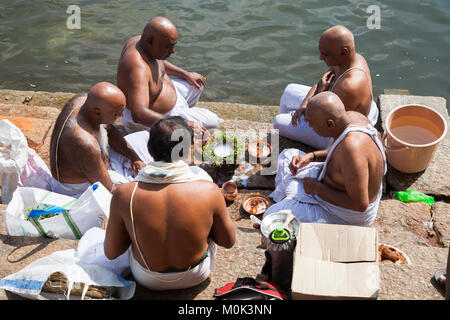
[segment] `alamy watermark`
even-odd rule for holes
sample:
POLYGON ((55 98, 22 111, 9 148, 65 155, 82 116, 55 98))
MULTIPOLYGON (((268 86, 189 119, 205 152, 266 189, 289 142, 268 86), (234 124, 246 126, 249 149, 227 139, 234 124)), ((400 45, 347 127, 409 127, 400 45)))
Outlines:
POLYGON ((75 5, 71 5, 67 7, 66 13, 70 15, 66 20, 66 24, 67 28, 71 30, 76 29, 81 29, 81 11, 79 6, 75 5))
POLYGON ((370 14, 371 14, 367 19, 366 24, 368 29, 374 30, 375 29, 381 29, 381 10, 379 6, 377 5, 371 5, 367 8, 366 12, 370 14))

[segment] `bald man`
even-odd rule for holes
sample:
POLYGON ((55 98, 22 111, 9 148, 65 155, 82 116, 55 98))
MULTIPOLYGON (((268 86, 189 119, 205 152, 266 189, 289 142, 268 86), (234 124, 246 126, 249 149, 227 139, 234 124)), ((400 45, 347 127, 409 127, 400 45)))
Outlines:
POLYGON ((375 219, 382 194, 382 178, 386 171, 385 157, 382 145, 378 137, 378 133, 365 116, 355 111, 346 111, 343 103, 335 93, 323 92, 309 98, 304 115, 304 118, 320 137, 333 138, 333 143, 329 149, 307 153, 294 149, 286 149, 279 155, 278 169, 276 177, 276 190, 270 195, 277 203, 268 209, 265 215, 283 210, 291 211, 301 222, 310 222, 370 226, 375 219))
POLYGON ((191 129, 203 132, 208 128, 214 128, 224 121, 212 112, 206 109, 195 107, 206 84, 206 80, 204 76, 195 72, 189 72, 166 61, 175 51, 175 46, 178 41, 178 33, 176 27, 169 19, 162 17, 155 17, 148 22, 141 35, 135 36, 129 39, 124 46, 119 62, 117 74, 117 82, 119 87, 126 95, 127 103, 124 115, 121 120, 128 133, 149 129, 156 121, 169 116, 181 116, 186 120, 191 129))
POLYGON ((129 160, 129 165, 136 174, 140 168, 145 166, 138 155, 127 143, 116 128, 112 125, 122 114, 125 107, 126 99, 122 91, 115 85, 105 82, 100 82, 92 87, 87 94, 77 95, 67 102, 56 120, 51 139, 50 150, 50 163, 52 176, 56 179, 51 189, 55 192, 77 197, 89 187, 92 183, 101 182, 108 190, 112 190, 113 182, 129 182, 109 170, 110 164, 110 151, 109 146, 119 154, 129 160), (111 174, 115 179, 110 179, 111 174))
POLYGON ((332 142, 330 138, 320 137, 304 120, 304 116, 308 99, 324 91, 334 92, 344 104, 346 110, 358 112, 367 117, 374 126, 378 119, 378 109, 376 104, 373 100, 372 82, 369 68, 364 57, 355 51, 354 37, 351 31, 345 27, 339 25, 328 29, 323 33, 319 41, 320 60, 324 61, 329 68, 319 81, 313 87, 297 84, 289 84, 284 91, 280 101, 280 114, 274 119, 274 128, 279 129, 280 135, 309 145, 317 149, 324 149, 332 142))

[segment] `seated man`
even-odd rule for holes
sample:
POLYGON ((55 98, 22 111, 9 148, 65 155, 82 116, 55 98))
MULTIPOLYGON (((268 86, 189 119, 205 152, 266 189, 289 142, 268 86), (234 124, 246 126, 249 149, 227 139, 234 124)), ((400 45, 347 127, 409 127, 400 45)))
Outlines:
POLYGON ((125 43, 119 62, 117 76, 118 85, 127 97, 127 105, 121 120, 127 132, 134 132, 148 129, 158 120, 171 115, 178 115, 184 118, 192 129, 204 131, 208 128, 217 127, 223 120, 207 109, 195 107, 203 89, 206 85, 206 77, 194 72, 188 72, 170 63, 166 59, 175 52, 174 47, 178 40, 178 31, 171 21, 163 17, 155 17, 148 22, 143 31, 142 35, 134 36, 125 43), (172 79, 168 75, 176 77, 172 79))
POLYGON ((222 193, 207 173, 200 168, 187 165, 183 160, 173 161, 172 154, 178 154, 176 147, 179 142, 171 138, 173 131, 180 129, 188 132, 189 128, 184 119, 178 116, 159 120, 151 127, 148 149, 155 161, 141 170, 136 178, 137 182, 119 185, 115 188, 111 202, 111 209, 105 237, 104 250, 106 257, 113 260, 123 254, 129 247, 130 265, 133 276, 138 283, 152 290, 182 289, 198 285, 209 277, 213 267, 216 251, 216 244, 230 249, 235 243, 235 230, 228 213, 222 193))
POLYGON ((373 100, 372 83, 369 68, 363 56, 355 52, 354 36, 345 26, 334 26, 323 33, 319 41, 320 59, 325 61, 329 68, 319 82, 312 87, 296 84, 288 84, 280 100, 280 114, 274 119, 274 128, 279 129, 280 135, 309 145, 318 149, 325 149, 331 142, 330 138, 320 137, 303 119, 308 99, 321 92, 328 91, 333 92, 339 96, 347 111, 356 111, 365 115, 374 126, 378 119, 378 109, 376 104, 373 100))
POLYGON ((385 155, 378 134, 366 117, 357 112, 347 111, 337 95, 330 92, 322 92, 309 99, 304 116, 309 125, 322 137, 329 137, 335 139, 330 149, 312 152, 307 154, 295 149, 286 149, 279 155, 278 169, 275 181, 276 189, 270 196, 277 202, 266 211, 265 215, 284 210, 290 211, 302 222, 310 222, 370 226, 375 219, 382 194, 382 178, 386 171, 385 155))
POLYGON ((57 118, 52 134, 50 146, 50 163, 52 176, 56 179, 52 183, 52 191, 76 197, 86 190, 91 184, 99 181, 110 191, 114 182, 129 182, 125 178, 109 170, 110 164, 110 153, 108 149, 108 145, 119 154, 130 160, 129 166, 137 173, 139 169, 146 165, 127 143, 120 133, 112 124, 123 112, 126 100, 124 95, 119 88, 110 83, 100 82, 92 87, 87 94, 78 95, 68 101, 57 118))

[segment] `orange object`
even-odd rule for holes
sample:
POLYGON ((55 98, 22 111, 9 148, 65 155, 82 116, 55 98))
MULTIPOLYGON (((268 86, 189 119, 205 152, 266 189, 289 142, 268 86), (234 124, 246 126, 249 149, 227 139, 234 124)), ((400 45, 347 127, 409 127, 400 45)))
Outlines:
POLYGON ((259 194, 251 194, 245 198, 242 205, 244 210, 245 211, 250 214, 255 215, 259 215, 265 212, 270 205, 270 199, 267 197, 263 195, 259 194))
POLYGON ((222 191, 223 195, 226 200, 233 201, 237 195, 237 191, 238 191, 237 185, 233 182, 231 181, 227 181, 229 182, 225 182, 222 186, 222 191))
POLYGON ((436 150, 438 145, 444 138, 447 133, 447 121, 440 113, 429 107, 422 105, 405 105, 396 108, 389 113, 386 120, 386 129, 383 135, 383 144, 386 150, 386 157, 389 164, 400 172, 409 173, 416 173, 425 170, 428 166, 436 150))

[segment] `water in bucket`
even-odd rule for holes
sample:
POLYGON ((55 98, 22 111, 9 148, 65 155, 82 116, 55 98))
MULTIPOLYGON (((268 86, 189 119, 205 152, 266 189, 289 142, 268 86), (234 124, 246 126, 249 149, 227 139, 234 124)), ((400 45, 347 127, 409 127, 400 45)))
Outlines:
POLYGON ((437 140, 440 136, 436 133, 439 132, 439 128, 435 124, 428 120, 421 117, 409 116, 404 116, 397 119, 390 129, 392 134, 398 139, 406 143, 416 145, 424 145, 432 143, 437 140))

